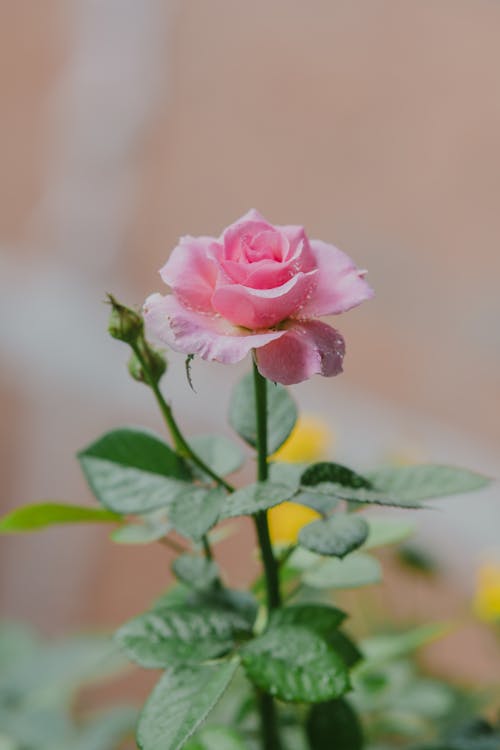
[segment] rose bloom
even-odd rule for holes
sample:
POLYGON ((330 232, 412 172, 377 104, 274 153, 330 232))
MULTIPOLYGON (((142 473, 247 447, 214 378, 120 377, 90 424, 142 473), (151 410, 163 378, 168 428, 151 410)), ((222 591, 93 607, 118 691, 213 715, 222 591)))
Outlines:
POLYGON ((333 246, 319 240, 310 240, 301 226, 276 226, 269 223, 254 209, 224 230, 220 238, 183 236, 160 272, 162 279, 173 291, 168 295, 153 294, 145 302, 144 315, 148 336, 158 343, 167 344, 177 351, 228 364, 240 361, 253 349, 259 372, 270 380, 288 385, 303 381, 315 374, 331 376, 341 373, 345 349, 344 338, 335 328, 314 318, 344 312, 373 296, 373 291, 349 257, 333 246))

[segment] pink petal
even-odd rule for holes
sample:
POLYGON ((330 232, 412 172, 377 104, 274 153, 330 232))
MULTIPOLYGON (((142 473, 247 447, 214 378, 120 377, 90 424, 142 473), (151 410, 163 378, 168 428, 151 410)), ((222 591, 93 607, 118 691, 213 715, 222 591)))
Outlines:
POLYGON ((239 263, 232 261, 222 261, 220 265, 228 279, 238 284, 259 289, 266 289, 280 286, 288 281, 296 272, 296 270, 290 261, 284 263, 269 259, 265 259, 248 264, 239 263))
POLYGON ((342 335, 332 327, 319 321, 305 321, 295 323, 286 331, 286 335, 268 344, 257 351, 257 365, 260 373, 270 380, 285 385, 292 385, 306 380, 316 373, 325 376, 333 376, 342 372, 342 364, 345 351, 345 344, 342 335))
POLYGON ((315 257, 318 270, 317 285, 309 300, 299 313, 307 317, 341 313, 346 311, 373 297, 374 292, 363 278, 363 273, 358 270, 351 259, 344 253, 335 247, 318 240, 310 240, 310 246, 315 257))
POLYGON ((298 313, 306 302, 315 284, 317 271, 312 271, 306 274, 300 272, 280 286, 269 289, 256 289, 237 284, 230 284, 218 286, 213 296, 212 301, 214 309, 233 324, 252 329, 269 328, 283 321, 292 315, 298 313))
POLYGON ((178 246, 174 249, 164 267, 159 271, 164 282, 169 285, 183 304, 190 309, 202 312, 213 312, 211 301, 217 275, 217 266, 211 257, 217 240, 210 237, 195 237, 186 236, 181 238, 178 246))
POLYGON ((243 247, 245 238, 249 236, 253 237, 261 232, 270 231, 274 231, 274 227, 267 222, 257 211, 252 210, 225 229, 220 239, 220 242, 224 248, 223 258, 227 260, 233 260, 238 261, 243 253, 244 247, 243 247))
POLYGON ((227 364, 239 362, 254 348, 259 348, 285 335, 286 331, 272 331, 256 334, 247 333, 233 326, 219 317, 198 313, 183 307, 173 295, 163 296, 159 294, 153 294, 146 300, 143 310, 147 336, 155 343, 166 344, 178 351, 188 354, 196 354, 204 359, 217 361, 227 364))
POLYGON ((316 261, 311 249, 309 240, 303 227, 299 225, 285 225, 276 227, 278 231, 287 237, 289 244, 289 249, 286 260, 291 260, 297 263, 299 270, 308 271, 316 267, 316 261))

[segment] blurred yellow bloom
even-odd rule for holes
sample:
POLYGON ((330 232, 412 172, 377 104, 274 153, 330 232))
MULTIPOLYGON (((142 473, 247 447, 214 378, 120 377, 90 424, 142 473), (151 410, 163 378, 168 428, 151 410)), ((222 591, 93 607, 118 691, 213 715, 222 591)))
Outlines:
POLYGON ((299 418, 290 436, 281 447, 271 458, 271 460, 282 461, 291 463, 298 462, 308 462, 322 460, 333 445, 334 439, 333 435, 325 423, 321 420, 317 418, 309 416, 299 417, 299 418))
POLYGON ((268 512, 268 521, 271 540, 273 544, 292 544, 296 542, 301 528, 311 522, 321 517, 317 512, 310 508, 293 502, 286 502, 272 508, 268 512))
MULTIPOLYGON (((283 445, 271 458, 273 460, 291 463, 298 462, 311 462, 323 459, 333 444, 333 436, 325 423, 317 418, 305 416, 298 419, 296 426, 289 437, 283 445)), ((319 514, 311 508, 292 502, 286 502, 267 511, 271 539, 274 544, 292 544, 296 542, 301 528, 314 520, 320 518, 319 514)))
POLYGON ((474 603, 474 610, 478 617, 487 622, 500 621, 500 564, 489 562, 480 566, 477 572, 477 582, 474 603))

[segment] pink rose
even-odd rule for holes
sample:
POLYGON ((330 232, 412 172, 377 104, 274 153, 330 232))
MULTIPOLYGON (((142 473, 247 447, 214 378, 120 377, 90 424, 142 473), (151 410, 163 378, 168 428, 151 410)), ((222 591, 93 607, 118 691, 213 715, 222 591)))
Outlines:
POLYGON ((345 347, 343 337, 334 328, 313 318, 344 312, 373 296, 373 292, 349 257, 333 246, 318 240, 309 240, 301 226, 272 226, 257 211, 252 210, 222 232, 221 238, 183 236, 160 272, 162 280, 173 289, 170 295, 153 294, 145 301, 144 314, 148 335, 158 342, 167 344, 178 351, 225 363, 239 362, 254 348, 259 371, 270 380, 287 385, 302 382, 317 373, 330 377, 341 373, 345 347))

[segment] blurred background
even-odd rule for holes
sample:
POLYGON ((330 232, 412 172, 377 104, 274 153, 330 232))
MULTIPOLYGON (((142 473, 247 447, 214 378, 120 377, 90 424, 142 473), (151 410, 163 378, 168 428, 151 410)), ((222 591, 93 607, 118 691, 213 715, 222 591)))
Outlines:
MULTIPOLYGON (((386 460, 449 462, 497 476, 500 441, 500 85, 500 3, 490 0, 254 0, 250 3, 227 0, 22 0, 0 3, 0 286, 1 511, 42 499, 91 502, 73 455, 105 430, 123 424, 141 424, 163 430, 148 390, 127 378, 126 347, 108 338, 105 291, 138 306, 151 291, 163 291, 158 271, 181 234, 216 234, 253 206, 274 223, 303 223, 310 235, 336 244, 367 269, 377 298, 334 322, 348 341, 344 375, 333 380, 316 379, 293 389, 305 412, 325 419, 334 436, 331 453, 361 469, 386 460)), ((115 626, 147 606, 169 580, 170 554, 162 548, 112 545, 104 528, 80 527, 0 540, 0 609, 5 618, 27 620, 49 634, 115 626)), ((446 617, 468 606, 478 566, 500 555, 499 486, 478 495, 451 500, 418 515, 418 543, 440 561, 446 586, 418 593, 421 584, 387 580, 385 602, 402 618, 446 617)), ((189 433, 224 430, 229 389, 247 368, 194 363, 195 396, 185 382, 183 360, 173 354, 165 387, 189 433)), ((471 628, 467 643, 475 657, 459 665, 465 634, 448 638, 433 655, 465 678, 487 680, 500 671, 497 646, 471 628)), ((252 537, 243 524, 244 554, 240 537, 228 539, 219 547, 236 586, 249 581, 252 537)))

